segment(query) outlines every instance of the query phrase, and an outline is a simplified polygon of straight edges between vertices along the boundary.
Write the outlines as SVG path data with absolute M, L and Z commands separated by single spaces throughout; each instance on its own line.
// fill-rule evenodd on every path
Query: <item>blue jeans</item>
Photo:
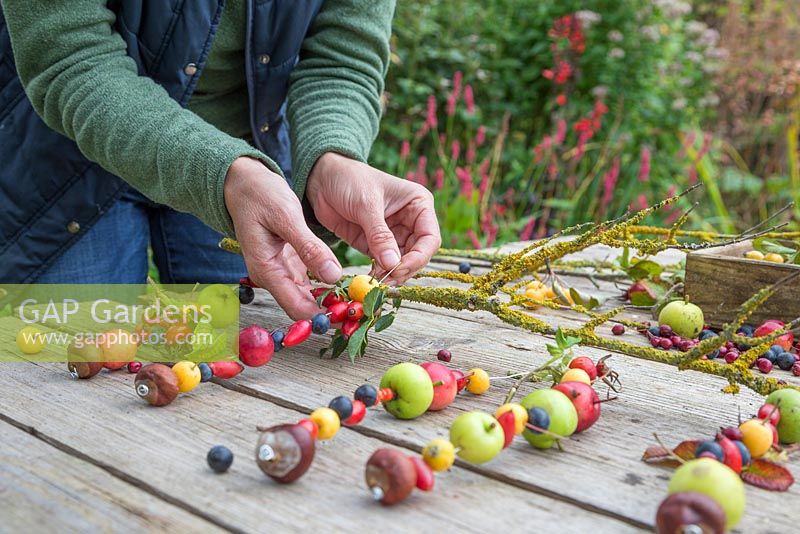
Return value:
M 181 284 L 206 283 L 236 283 L 246 272 L 244 261 L 240 256 L 223 251 L 217 245 L 222 236 L 192 215 L 176 211 L 166 206 L 152 202 L 141 194 L 132 189 L 121 197 L 97 223 L 60 257 L 37 279 L 36 283 L 117 284 L 140 284 L 145 282 L 148 272 L 148 245 L 152 248 L 161 283 Z

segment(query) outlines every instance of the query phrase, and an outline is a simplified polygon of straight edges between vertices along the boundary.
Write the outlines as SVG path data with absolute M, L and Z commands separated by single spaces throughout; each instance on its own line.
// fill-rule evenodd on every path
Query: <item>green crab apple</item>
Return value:
M 562 392 L 555 389 L 542 389 L 530 393 L 522 400 L 521 405 L 528 410 L 535 407 L 543 408 L 550 417 L 550 426 L 547 430 L 551 433 L 563 437 L 571 435 L 576 431 L 579 419 L 576 409 L 569 397 Z M 558 438 L 548 433 L 535 433 L 527 428 L 523 433 L 523 437 L 533 446 L 540 449 L 547 449 L 552 447 Z
M 705 321 L 703 311 L 697 305 L 679 300 L 671 302 L 664 306 L 659 314 L 658 320 L 660 325 L 667 325 L 671 327 L 674 333 L 682 337 L 693 339 L 697 337 L 704 327 Z
M 457 386 L 455 377 L 449 368 L 442 364 L 437 362 L 425 362 L 420 365 L 428 374 L 433 385 L 433 399 L 427 411 L 437 411 L 443 409 L 452 403 L 457 394 Z
M 577 433 L 587 429 L 597 422 L 600 416 L 602 404 L 597 393 L 591 386 L 581 382 L 563 382 L 553 386 L 553 389 L 560 391 L 569 398 L 576 410 L 578 417 L 578 423 L 575 432 Z
M 731 529 L 737 525 L 743 514 L 745 507 L 745 490 L 741 477 L 723 463 L 711 458 L 700 458 L 686 462 L 675 471 L 668 485 L 668 491 L 670 495 L 682 492 L 695 492 L 707 495 L 716 501 L 724 510 L 727 521 L 727 529 Z
M 463 413 L 452 424 L 450 430 L 450 441 L 456 449 L 459 457 L 471 463 L 482 464 L 491 460 L 503 449 L 505 441 L 505 435 L 501 426 L 493 416 L 487 413 L 479 411 Z
M 434 396 L 434 390 L 431 379 L 427 371 L 419 365 L 409 362 L 404 362 L 389 368 L 384 374 L 380 383 L 380 388 L 390 388 L 394 393 L 393 399 L 384 402 L 383 406 L 389 413 L 400 419 L 413 419 L 424 413 L 432 403 Z
M 777 426 L 779 438 L 782 443 L 789 444 L 800 442 L 800 392 L 792 389 L 782 389 L 771 393 L 767 398 L 765 402 L 777 406 L 780 413 L 780 419 Z
M 231 287 L 221 284 L 212 284 L 201 290 L 197 298 L 197 302 L 200 312 L 199 317 L 204 318 L 215 328 L 224 328 L 234 323 L 239 317 L 239 311 L 240 305 L 238 296 Z

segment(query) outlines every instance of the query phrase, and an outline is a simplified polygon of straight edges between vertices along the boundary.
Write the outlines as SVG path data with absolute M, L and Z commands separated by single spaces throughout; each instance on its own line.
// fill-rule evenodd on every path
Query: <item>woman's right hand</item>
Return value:
M 283 178 L 270 170 L 258 160 L 243 157 L 234 161 L 227 173 L 224 186 L 225 203 L 233 222 L 250 278 L 257 285 L 269 291 L 279 304 L 292 319 L 309 318 L 320 310 L 310 293 L 311 286 L 307 270 L 324 283 L 333 284 L 342 277 L 342 268 L 331 249 L 308 228 L 304 218 L 300 201 Z

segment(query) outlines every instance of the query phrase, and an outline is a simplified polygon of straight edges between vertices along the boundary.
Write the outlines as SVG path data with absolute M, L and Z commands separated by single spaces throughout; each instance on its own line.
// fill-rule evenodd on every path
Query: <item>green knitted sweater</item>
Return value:
M 210 79 L 200 80 L 198 101 L 184 110 L 151 78 L 138 76 L 135 62 L 127 55 L 124 40 L 112 29 L 116 17 L 103 0 L 1 0 L 19 75 L 34 108 L 50 127 L 76 141 L 83 154 L 126 181 L 153 200 L 193 214 L 220 232 L 233 237 L 234 227 L 224 204 L 223 183 L 230 164 L 241 155 L 258 158 L 276 172 L 281 172 L 274 162 L 237 136 L 247 131 L 238 122 L 243 116 L 242 92 L 218 85 L 236 57 L 232 38 L 238 29 L 244 42 L 244 26 L 240 24 L 243 0 L 228 0 L 223 17 L 223 40 L 218 51 L 213 44 L 209 65 Z M 308 174 L 319 156 L 331 150 L 365 162 L 378 129 L 383 81 L 388 65 L 390 32 L 395 0 L 326 0 L 304 42 L 300 60 L 291 77 L 288 109 L 293 149 L 293 172 L 296 194 L 303 195 Z

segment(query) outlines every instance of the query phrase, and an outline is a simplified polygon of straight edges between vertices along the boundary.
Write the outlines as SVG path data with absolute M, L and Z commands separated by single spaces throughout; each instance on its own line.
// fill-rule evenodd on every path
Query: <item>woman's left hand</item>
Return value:
M 358 250 L 374 259 L 385 273 L 396 267 L 389 278 L 392 282 L 403 283 L 426 265 L 442 244 L 432 195 L 425 187 L 390 175 L 365 164 L 331 152 L 318 159 L 307 181 L 306 195 L 320 223 Z

